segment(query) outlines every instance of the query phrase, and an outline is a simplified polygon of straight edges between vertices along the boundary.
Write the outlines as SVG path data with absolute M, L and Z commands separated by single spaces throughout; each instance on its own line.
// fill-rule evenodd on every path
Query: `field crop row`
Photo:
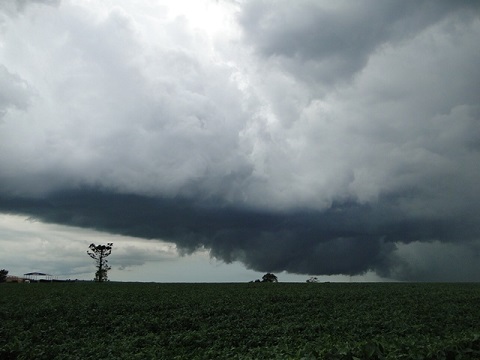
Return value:
M 480 359 L 480 284 L 349 284 L 341 283 L 312 284 L 262 283 L 240 284 L 53 283 L 49 284 L 3 284 L 0 288 L 0 359 L 323 359 Z

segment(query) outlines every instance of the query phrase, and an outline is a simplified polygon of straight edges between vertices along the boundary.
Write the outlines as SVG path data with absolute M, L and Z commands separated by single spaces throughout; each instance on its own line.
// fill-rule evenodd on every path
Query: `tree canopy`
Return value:
M 278 280 L 277 276 L 272 273 L 266 273 L 262 278 L 262 282 L 278 282 Z

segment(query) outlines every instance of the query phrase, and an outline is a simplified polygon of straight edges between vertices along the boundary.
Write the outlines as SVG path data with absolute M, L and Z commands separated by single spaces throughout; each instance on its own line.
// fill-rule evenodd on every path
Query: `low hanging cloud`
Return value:
M 198 10 L 221 15 L 206 22 L 180 7 L 159 6 L 152 9 L 147 3 L 95 4 L 65 1 L 54 6 L 23 6 L 17 13 L 2 7 L 0 62 L 0 194 L 0 212 L 26 214 L 47 222 L 66 224 L 137 237 L 173 241 L 185 254 L 206 247 L 214 257 L 229 262 L 240 261 L 253 270 L 319 274 L 360 274 L 370 271 L 396 279 L 436 279 L 432 273 L 415 265 L 413 253 L 404 248 L 445 252 L 454 247 L 458 253 L 480 239 L 480 224 L 476 215 L 480 210 L 480 82 L 478 40 L 480 33 L 480 11 L 477 2 L 336 2 L 300 1 L 293 4 L 285 1 L 201 2 Z

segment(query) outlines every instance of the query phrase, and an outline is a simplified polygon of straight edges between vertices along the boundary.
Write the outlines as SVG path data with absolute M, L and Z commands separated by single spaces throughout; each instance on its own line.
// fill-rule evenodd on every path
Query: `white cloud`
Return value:
M 118 273 L 119 270 L 127 270 L 137 273 L 142 273 L 141 267 L 148 263 L 170 263 L 180 260 L 175 245 L 160 241 L 152 241 L 135 238 L 120 236 L 78 228 L 44 223 L 20 216 L 2 214 L 0 218 L 0 242 L 2 250 L 1 260 L 1 267 L 9 270 L 13 274 L 18 276 L 28 272 L 38 271 L 52 274 L 62 279 L 69 278 L 88 279 L 93 278 L 95 267 L 94 261 L 87 254 L 88 246 L 92 243 L 100 244 L 114 242 L 114 247 L 109 262 L 117 274 L 118 279 L 122 279 L 122 274 Z M 162 277 L 157 275 L 156 280 L 162 281 Z M 162 268 L 161 264 L 158 268 Z
M 31 89 L 38 95 L 32 100 L 8 90 L 10 100 L 2 101 L 25 111 L 5 114 L 2 126 L 2 167 L 6 170 L 2 182 L 9 193 L 37 195 L 61 188 L 89 185 L 142 194 L 211 196 L 252 205 L 286 208 L 300 206 L 325 208 L 334 200 L 352 197 L 368 202 L 385 192 L 398 190 L 421 181 L 437 181 L 424 174 L 424 166 L 452 161 L 451 156 L 431 150 L 443 146 L 446 150 L 477 142 L 475 119 L 477 105 L 474 96 L 477 84 L 472 75 L 479 60 L 472 45 L 480 32 L 478 21 L 459 22 L 455 15 L 437 23 L 431 17 L 399 37 L 394 33 L 365 39 L 366 45 L 358 49 L 366 59 L 352 74 L 352 80 L 334 88 L 326 82 L 319 93 L 321 81 L 307 82 L 286 64 L 275 57 L 263 59 L 250 51 L 248 46 L 280 46 L 281 35 L 301 25 L 302 34 L 310 28 L 295 17 L 295 11 L 305 12 L 313 5 L 312 19 L 326 15 L 312 3 L 308 6 L 282 7 L 291 18 L 283 29 L 270 22 L 268 38 L 238 42 L 239 28 L 234 24 L 236 7 L 230 3 L 201 2 L 195 5 L 204 15 L 199 16 L 183 2 L 173 7 L 134 6 L 129 2 L 114 5 L 79 2 L 63 2 L 59 7 L 31 7 L 5 25 L 3 45 L 0 52 L 4 82 L 21 90 Z M 281 43 L 308 53 L 309 62 L 323 66 L 324 59 L 316 52 L 327 51 L 299 37 L 297 44 Z M 437 119 L 444 114 L 457 115 L 462 107 L 473 116 L 470 120 L 456 120 L 449 130 Z M 339 19 L 338 28 L 345 32 L 358 21 L 349 17 L 349 8 L 331 10 Z M 253 32 L 250 9 L 242 15 L 245 33 Z M 476 161 L 476 155 L 457 153 L 455 161 Z M 268 3 L 263 3 L 262 14 L 274 11 Z M 288 55 L 289 59 L 303 68 L 302 61 Z M 443 144 L 444 136 L 451 137 L 450 144 Z M 374 15 L 380 19 L 387 7 Z M 436 19 L 441 19 L 445 11 L 442 7 Z M 367 31 L 369 25 L 363 25 L 358 31 Z M 327 32 L 325 41 L 334 41 Z M 342 21 L 353 22 L 345 28 Z M 440 130 L 444 135 L 434 137 Z
M 0 82 L 1 86 L 0 91 L 0 121 L 7 111 L 12 109 L 25 110 L 27 107 L 33 94 L 28 84 L 17 75 L 10 73 L 6 67 L 0 64 Z

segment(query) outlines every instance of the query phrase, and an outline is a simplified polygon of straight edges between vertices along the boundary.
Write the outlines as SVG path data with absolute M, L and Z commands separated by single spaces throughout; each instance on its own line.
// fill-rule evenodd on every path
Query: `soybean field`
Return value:
M 480 284 L 380 283 L 310 283 L 186 284 L 71 282 L 73 283 L 0 284 L 0 359 L 231 359 L 480 359 Z

